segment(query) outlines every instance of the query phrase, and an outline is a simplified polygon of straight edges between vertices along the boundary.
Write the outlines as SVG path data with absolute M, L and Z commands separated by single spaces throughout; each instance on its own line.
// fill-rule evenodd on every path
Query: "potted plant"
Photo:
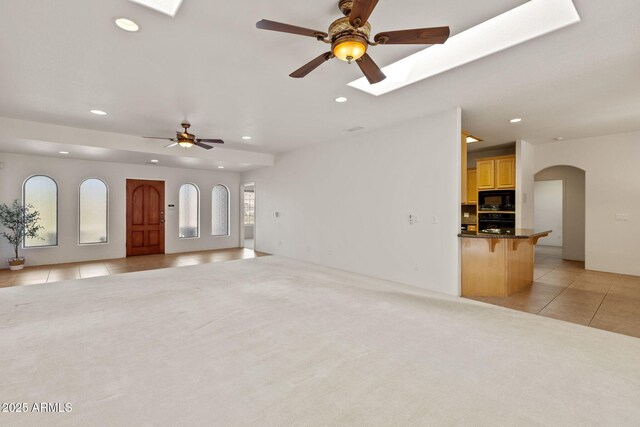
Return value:
M 14 248 L 15 257 L 8 260 L 10 270 L 20 270 L 24 268 L 25 258 L 19 256 L 19 251 L 20 245 L 25 238 L 39 238 L 38 232 L 44 228 L 38 224 L 40 217 L 40 213 L 33 210 L 33 206 L 29 205 L 24 206 L 18 200 L 14 200 L 12 205 L 8 206 L 4 203 L 0 205 L 0 223 L 7 229 L 2 234 Z

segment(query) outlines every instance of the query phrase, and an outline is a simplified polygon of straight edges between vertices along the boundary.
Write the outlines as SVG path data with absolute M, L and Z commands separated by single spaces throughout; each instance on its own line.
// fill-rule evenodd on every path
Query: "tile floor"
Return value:
M 258 257 L 268 255 L 248 249 L 238 248 L 236 249 L 229 249 L 161 255 L 153 255 L 98 261 L 63 264 L 44 266 L 28 267 L 21 271 L 13 272 L 7 269 L 0 270 L 0 287 L 50 283 L 64 280 L 113 275 L 122 273 L 192 265 Z
M 584 270 L 584 262 L 566 261 L 561 258 L 562 248 L 543 246 L 537 246 L 536 253 L 534 280 L 532 287 L 505 298 L 479 297 L 474 299 L 492 304 L 619 333 L 640 338 L 640 277 Z

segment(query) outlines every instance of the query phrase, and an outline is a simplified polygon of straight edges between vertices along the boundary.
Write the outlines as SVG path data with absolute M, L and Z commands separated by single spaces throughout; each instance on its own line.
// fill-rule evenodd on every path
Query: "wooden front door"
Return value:
M 155 254 L 164 254 L 165 234 L 164 217 L 164 202 L 165 190 L 163 181 L 133 180 L 127 180 L 127 211 L 126 215 L 127 225 L 127 256 L 131 256 Z

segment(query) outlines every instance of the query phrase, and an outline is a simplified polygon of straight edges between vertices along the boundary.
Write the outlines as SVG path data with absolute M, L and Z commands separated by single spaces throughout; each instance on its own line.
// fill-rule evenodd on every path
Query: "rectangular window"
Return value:
M 251 191 L 246 191 L 245 189 L 244 196 L 244 225 L 255 225 L 255 192 Z

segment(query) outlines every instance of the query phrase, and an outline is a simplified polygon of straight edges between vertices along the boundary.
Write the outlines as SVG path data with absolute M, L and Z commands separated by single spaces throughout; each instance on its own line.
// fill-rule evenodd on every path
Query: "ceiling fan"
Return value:
M 190 148 L 194 145 L 208 150 L 214 147 L 207 145 L 207 143 L 224 144 L 224 141 L 219 139 L 206 139 L 196 138 L 195 135 L 187 132 L 191 125 L 188 121 L 184 120 L 180 126 L 184 128 L 184 132 L 176 131 L 176 138 L 152 137 L 144 137 L 142 138 L 168 140 L 173 142 L 164 148 L 168 148 L 178 145 L 184 148 Z
M 390 31 L 379 33 L 373 38 L 373 43 L 370 39 L 371 27 L 368 20 L 379 0 L 340 0 L 338 7 L 346 17 L 335 20 L 329 27 L 328 33 L 267 20 L 261 20 L 255 25 L 259 29 L 270 30 L 312 37 L 331 45 L 331 51 L 324 53 L 292 73 L 290 77 L 299 78 L 304 77 L 325 62 L 334 57 L 349 63 L 355 61 L 358 65 L 370 84 L 378 83 L 387 78 L 367 53 L 368 46 L 373 46 L 389 44 L 442 44 L 447 40 L 450 34 L 449 26 L 439 27 Z

